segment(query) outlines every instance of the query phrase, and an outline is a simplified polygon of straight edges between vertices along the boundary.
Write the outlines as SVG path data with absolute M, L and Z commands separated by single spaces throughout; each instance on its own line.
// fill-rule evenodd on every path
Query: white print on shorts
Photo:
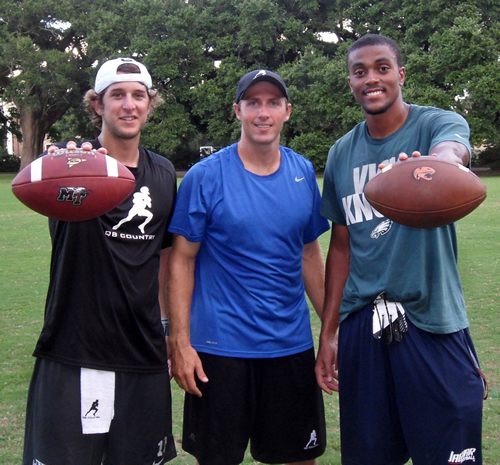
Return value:
M 474 453 L 475 455 L 476 449 L 474 448 L 469 448 L 458 454 L 454 453 L 454 451 L 452 451 L 448 460 L 449 465 L 450 464 L 461 464 L 467 461 L 470 461 L 475 462 L 475 458 Z
M 318 447 L 317 436 L 317 434 L 315 430 L 314 429 L 311 433 L 311 435 L 309 441 L 305 447 L 304 448 L 305 450 L 310 449 L 314 449 L 312 448 Z

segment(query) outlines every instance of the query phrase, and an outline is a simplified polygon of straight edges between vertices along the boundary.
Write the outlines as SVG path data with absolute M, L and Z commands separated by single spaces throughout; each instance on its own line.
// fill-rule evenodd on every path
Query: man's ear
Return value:
M 103 112 L 103 106 L 100 101 L 96 99 L 97 100 L 93 100 L 92 103 L 94 109 L 99 116 L 102 116 Z
M 401 88 L 404 84 L 405 79 L 405 75 L 406 71 L 404 67 L 400 67 L 399 69 L 400 81 L 400 86 Z
M 289 120 L 291 113 L 292 109 L 292 105 L 289 103 L 287 103 L 287 113 L 285 118 L 285 122 Z
M 240 109 L 239 104 L 235 103 L 233 104 L 233 108 L 235 112 L 236 116 L 238 120 L 241 120 L 240 115 Z

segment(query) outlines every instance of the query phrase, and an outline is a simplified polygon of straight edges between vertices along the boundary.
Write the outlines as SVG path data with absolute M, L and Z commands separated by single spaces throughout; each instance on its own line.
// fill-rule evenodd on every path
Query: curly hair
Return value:
M 100 93 L 96 93 L 92 88 L 86 92 L 83 101 L 84 107 L 87 112 L 94 127 L 98 128 L 102 128 L 102 118 L 96 111 L 94 107 L 94 102 L 98 102 L 102 106 L 104 96 L 107 90 L 106 89 Z M 148 95 L 152 105 L 152 110 L 159 106 L 164 102 L 158 91 L 159 90 L 148 89 Z M 117 72 L 125 73 L 129 74 L 140 73 L 139 67 L 131 63 L 126 63 L 121 65 L 117 68 Z M 148 114 L 148 119 L 151 115 L 152 111 Z

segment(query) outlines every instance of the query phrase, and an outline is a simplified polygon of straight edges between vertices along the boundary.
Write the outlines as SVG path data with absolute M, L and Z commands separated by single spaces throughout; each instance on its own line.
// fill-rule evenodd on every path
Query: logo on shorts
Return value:
M 159 461 L 155 461 L 151 464 L 153 465 L 160 465 L 163 463 L 165 454 L 167 449 L 168 437 L 165 436 L 164 439 L 159 442 L 158 445 L 157 457 L 161 457 Z
M 95 417 L 98 411 L 99 400 L 97 398 L 92 404 L 90 408 L 84 416 L 84 418 L 88 418 L 86 417 L 90 414 L 89 413 L 93 412 L 93 417 Z
M 305 447 L 304 446 L 304 450 L 312 449 L 319 446 L 318 442 L 317 441 L 317 434 L 315 430 L 314 429 L 311 433 L 309 441 Z
M 475 462 L 475 456 L 476 449 L 474 448 L 469 448 L 458 454 L 457 454 L 452 451 L 448 460 L 449 465 L 450 464 L 461 464 L 467 461 L 470 461 Z
M 44 465 L 43 463 L 36 459 L 34 459 L 32 463 L 32 465 Z

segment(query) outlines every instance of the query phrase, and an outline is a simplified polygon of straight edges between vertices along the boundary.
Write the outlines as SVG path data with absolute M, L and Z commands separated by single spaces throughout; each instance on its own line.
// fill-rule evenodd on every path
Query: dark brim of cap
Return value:
M 236 103 L 243 99 L 244 95 L 250 87 L 259 82 L 269 82 L 279 88 L 285 98 L 289 101 L 288 91 L 286 85 L 280 76 L 270 71 L 264 70 L 257 70 L 249 73 L 244 76 L 239 82 L 236 94 Z

